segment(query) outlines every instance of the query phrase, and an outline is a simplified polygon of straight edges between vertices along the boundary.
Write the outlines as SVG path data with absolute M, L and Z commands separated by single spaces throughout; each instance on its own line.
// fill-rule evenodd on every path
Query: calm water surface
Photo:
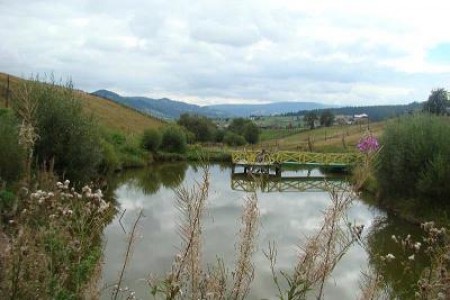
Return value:
M 122 266 L 127 245 L 127 234 L 130 230 L 138 212 L 143 208 L 145 217 L 140 221 L 132 256 L 126 269 L 124 285 L 135 291 L 138 299 L 152 299 L 146 281 L 150 275 L 162 276 L 169 271 L 174 257 L 179 251 L 181 242 L 177 232 L 179 221 L 179 213 L 174 205 L 175 195 L 173 189 L 181 184 L 191 186 L 197 181 L 201 181 L 202 170 L 192 165 L 178 163 L 155 166 L 144 170 L 130 171 L 117 175 L 111 179 L 110 187 L 114 192 L 121 209 L 126 211 L 119 223 L 120 212 L 104 233 L 105 239 L 104 262 L 102 277 L 102 286 L 116 282 Z M 296 185 L 290 182 L 286 192 L 258 192 L 261 225 L 257 239 L 258 249 L 254 257 L 255 277 L 248 299 L 276 299 L 276 289 L 272 280 L 268 261 L 262 251 L 267 250 L 269 241 L 276 241 L 278 247 L 277 268 L 281 270 L 292 270 L 296 263 L 297 251 L 304 237 L 313 234 L 322 223 L 322 211 L 332 203 L 328 193 L 317 189 L 301 192 L 295 189 Z M 203 224 L 203 262 L 213 264 L 217 257 L 223 258 L 226 266 L 229 270 L 233 269 L 240 224 L 240 214 L 246 193 L 242 187 L 241 181 L 231 179 L 231 168 L 226 166 L 212 165 L 210 169 L 210 192 Z M 365 225 L 364 235 L 371 235 L 371 252 L 383 254 L 396 251 L 390 243 L 390 236 L 416 230 L 411 226 L 389 217 L 386 213 L 357 200 L 348 213 L 348 220 L 353 223 Z M 377 263 L 360 245 L 354 245 L 339 264 L 326 284 L 325 299 L 357 299 L 361 272 L 366 271 L 369 264 Z M 282 176 L 308 176 L 307 171 L 300 170 L 284 172 Z M 398 269 L 394 268 L 390 271 L 394 288 L 401 275 L 397 278 Z M 106 287 L 102 294 L 104 299 L 110 298 L 110 291 Z M 310 176 L 324 176 L 317 170 L 312 170 Z

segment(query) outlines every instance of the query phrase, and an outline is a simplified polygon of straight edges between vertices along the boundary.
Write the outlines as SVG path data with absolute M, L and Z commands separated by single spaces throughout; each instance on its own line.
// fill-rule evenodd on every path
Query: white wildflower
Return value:
M 56 185 L 59 189 L 62 189 L 64 186 L 62 182 L 57 182 Z
M 395 256 L 392 254 L 390 253 L 385 256 L 387 257 L 385 257 L 388 262 L 389 262 L 395 259 Z
M 417 251 L 419 251 L 421 246 L 421 243 L 420 242 L 416 242 L 414 245 L 414 249 Z
M 415 255 L 413 254 L 407 258 L 409 259 L 407 260 L 414 261 L 415 257 Z

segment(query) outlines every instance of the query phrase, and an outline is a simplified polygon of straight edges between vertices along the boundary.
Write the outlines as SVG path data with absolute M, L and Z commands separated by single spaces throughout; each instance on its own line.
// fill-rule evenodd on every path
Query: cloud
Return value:
M 449 88 L 450 63 L 442 58 L 447 54 L 450 37 L 442 23 L 450 6 L 446 1 L 432 0 L 422 3 L 383 0 L 375 2 L 350 0 L 336 2 L 322 1 L 253 0 L 249 1 L 170 1 L 155 0 L 109 1 L 102 3 L 88 0 L 51 2 L 47 0 L 20 0 L 12 2 L 0 2 L 0 17 L 4 25 L 0 28 L 0 71 L 27 76 L 32 73 L 53 73 L 57 76 L 72 77 L 76 87 L 89 91 L 104 88 L 130 95 L 144 95 L 152 97 L 171 97 L 200 104 L 236 102 L 271 102 L 293 100 L 355 105 L 390 103 L 402 103 L 425 100 L 430 90 L 437 87 Z

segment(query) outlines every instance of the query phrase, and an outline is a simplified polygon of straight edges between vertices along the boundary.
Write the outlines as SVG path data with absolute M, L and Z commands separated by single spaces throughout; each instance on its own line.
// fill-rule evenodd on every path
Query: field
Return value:
M 130 108 L 123 106 L 112 101 L 94 96 L 84 92 L 75 90 L 75 92 L 79 97 L 86 112 L 93 115 L 100 123 L 103 127 L 114 130 L 118 130 L 127 134 L 139 134 L 148 128 L 156 128 L 164 126 L 164 122 L 155 118 L 146 115 Z M 0 107 L 4 107 L 6 104 L 6 97 L 7 75 L 8 74 L 0 73 Z M 18 77 L 10 76 L 10 89 L 13 95 L 22 83 L 23 84 L 24 80 Z
M 358 124 L 317 128 L 312 130 L 306 129 L 262 129 L 261 134 L 261 143 L 255 146 L 255 148 L 261 148 L 285 150 L 298 151 L 339 152 L 353 151 L 360 138 L 369 132 L 378 138 L 381 134 L 384 127 L 384 122 L 379 122 L 368 124 Z

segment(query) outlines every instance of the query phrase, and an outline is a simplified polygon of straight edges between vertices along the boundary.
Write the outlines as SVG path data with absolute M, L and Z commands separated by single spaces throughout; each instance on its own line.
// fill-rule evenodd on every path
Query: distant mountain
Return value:
M 330 106 L 318 103 L 310 102 L 273 102 L 275 103 L 261 104 L 227 104 L 213 105 L 205 106 L 205 108 L 222 111 L 233 116 L 246 117 L 253 115 L 271 115 L 282 114 L 291 112 L 295 112 L 303 110 L 310 110 L 319 109 L 330 108 Z
M 166 119 L 176 119 L 183 113 L 197 114 L 212 117 L 223 117 L 227 115 L 220 111 L 209 108 L 165 98 L 159 99 L 155 99 L 144 97 L 126 97 L 107 90 L 99 90 L 92 93 L 94 95 L 111 100 L 136 109 L 143 112 L 156 117 Z

